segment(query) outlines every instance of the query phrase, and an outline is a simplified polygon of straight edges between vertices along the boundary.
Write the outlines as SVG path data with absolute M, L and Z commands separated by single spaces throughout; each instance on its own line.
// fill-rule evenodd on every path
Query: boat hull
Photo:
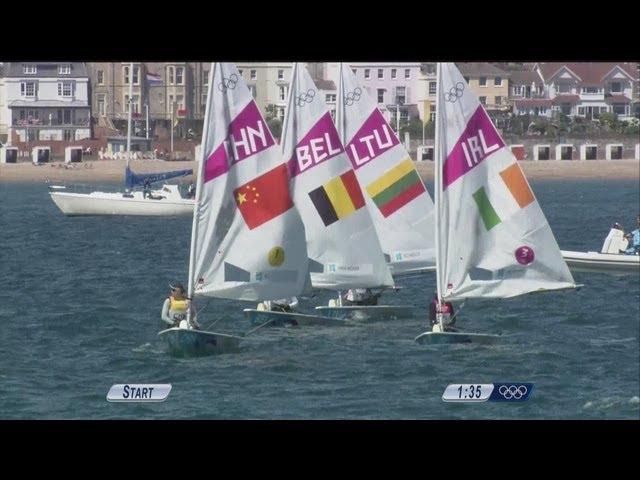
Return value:
M 279 312 L 275 312 L 266 310 L 248 309 L 244 309 L 244 313 L 250 320 L 252 324 L 259 325 L 271 321 L 271 326 L 342 326 L 349 324 L 344 320 L 326 316 L 297 313 Z
M 157 333 L 165 342 L 168 348 L 169 353 L 176 356 L 201 356 L 237 352 L 239 349 L 239 344 L 242 338 L 231 335 L 197 330 L 174 328 L 170 328 Z
M 499 335 L 470 333 L 456 332 L 425 332 L 415 338 L 415 341 L 420 344 L 431 344 L 435 345 L 440 344 L 493 344 L 498 342 L 503 337 Z
M 89 194 L 53 191 L 49 194 L 56 205 L 64 214 L 69 216 L 92 215 L 125 215 L 148 216 L 184 216 L 193 214 L 194 206 L 194 201 L 185 199 L 178 200 L 172 199 L 165 199 L 155 200 L 138 196 L 131 198 L 124 197 L 120 194 L 97 192 Z
M 379 305 L 371 306 L 365 306 L 319 306 L 315 307 L 317 312 L 325 316 L 352 320 L 369 321 L 395 320 L 401 318 L 407 318 L 412 316 L 414 307 L 408 306 Z
M 606 253 L 588 252 L 562 251 L 563 258 L 572 271 L 583 272 L 592 272 L 605 273 L 615 275 L 625 275 L 629 274 L 640 273 L 640 256 L 636 255 L 614 254 Z

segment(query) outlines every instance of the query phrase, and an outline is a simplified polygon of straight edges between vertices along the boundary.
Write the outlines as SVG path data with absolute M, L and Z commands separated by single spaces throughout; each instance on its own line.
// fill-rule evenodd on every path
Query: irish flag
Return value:
M 373 182 L 367 185 L 366 190 L 384 217 L 388 217 L 420 195 L 425 192 L 425 188 L 419 177 L 409 157 L 386 172 Z

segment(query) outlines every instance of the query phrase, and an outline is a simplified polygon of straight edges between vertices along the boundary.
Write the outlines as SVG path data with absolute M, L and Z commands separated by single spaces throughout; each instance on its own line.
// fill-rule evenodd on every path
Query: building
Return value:
M 89 91 L 89 79 L 84 62 L 12 62 L 4 65 L 5 69 L 4 86 L 4 110 L 3 115 L 8 124 L 9 135 L 17 141 L 58 140 L 73 141 L 91 137 Z
M 192 62 L 134 63 L 131 73 L 131 62 L 88 63 L 88 69 L 91 80 L 91 99 L 94 124 L 112 131 L 117 130 L 122 134 L 126 133 L 129 104 L 132 106 L 133 134 L 145 136 L 148 116 L 150 135 L 165 138 L 170 134 L 172 118 L 177 137 L 183 136 L 191 129 L 200 129 L 204 116 L 209 70 L 208 63 Z M 129 99 L 130 81 L 132 89 L 131 99 Z
M 6 144 L 8 139 L 8 129 L 10 122 L 8 119 L 8 111 L 6 107 L 5 97 L 4 76 L 5 64 L 0 62 L 0 144 Z
M 436 64 L 435 62 L 421 64 L 420 73 L 418 77 L 418 105 L 419 115 L 423 122 L 435 121 L 436 109 L 437 78 L 436 73 Z
M 411 118 L 420 116 L 420 110 L 418 106 L 420 96 L 419 79 L 421 72 L 421 64 L 417 62 L 379 62 L 377 63 L 348 63 L 358 81 L 367 91 L 372 98 L 377 100 L 379 108 L 387 120 L 395 127 L 397 111 L 400 115 L 400 122 L 405 123 Z M 337 85 L 339 81 L 339 63 L 327 63 L 326 68 L 326 79 L 331 80 Z
M 251 91 L 261 112 L 266 116 L 275 116 L 282 120 L 286 109 L 292 68 L 293 64 L 290 62 L 273 62 L 269 63 L 259 62 L 253 62 L 251 63 L 237 63 L 237 68 Z M 304 63 L 299 66 L 305 68 Z
M 478 97 L 480 102 L 489 113 L 504 113 L 510 111 L 511 107 L 508 100 L 509 94 L 509 80 L 511 73 L 501 69 L 492 64 L 479 62 L 475 63 L 458 63 L 456 64 L 471 89 Z
M 559 112 L 572 117 L 583 117 L 589 119 L 597 118 L 601 113 L 609 112 L 614 113 L 622 120 L 632 119 L 632 93 L 637 86 L 638 80 L 638 65 L 633 63 L 594 62 L 590 63 L 568 63 L 554 62 L 552 63 L 537 63 L 534 68 L 545 83 L 545 97 L 551 101 L 553 111 Z
M 511 72 L 509 87 L 509 99 L 513 107 L 513 113 L 517 115 L 529 114 L 550 117 L 552 113 L 552 103 L 550 99 L 546 98 L 545 90 L 545 86 L 542 78 L 537 71 L 530 70 L 526 71 L 515 71 Z

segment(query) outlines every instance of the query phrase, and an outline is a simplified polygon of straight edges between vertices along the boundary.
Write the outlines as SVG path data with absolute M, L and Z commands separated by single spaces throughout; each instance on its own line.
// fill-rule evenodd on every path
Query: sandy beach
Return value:
M 28 182 L 35 183 L 44 182 L 48 179 L 52 182 L 81 183 L 124 183 L 125 160 L 96 160 L 66 165 L 58 162 L 36 166 L 29 162 L 10 164 L 0 163 L 0 182 Z M 520 161 L 527 178 L 532 179 L 640 179 L 640 162 L 636 160 L 595 160 L 591 161 Z M 197 162 L 152 160 L 132 160 L 130 166 L 137 173 L 148 173 L 195 168 Z M 424 180 L 431 180 L 433 176 L 433 162 L 416 162 L 417 169 Z M 189 176 L 179 180 L 183 182 L 189 182 L 193 179 Z

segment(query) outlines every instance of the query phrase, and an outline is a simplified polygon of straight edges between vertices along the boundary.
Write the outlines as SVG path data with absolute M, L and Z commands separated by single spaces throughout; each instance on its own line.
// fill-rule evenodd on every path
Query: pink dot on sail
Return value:
M 533 249 L 526 246 L 522 246 L 515 250 L 515 257 L 518 262 L 523 265 L 528 265 L 534 261 L 535 255 Z

